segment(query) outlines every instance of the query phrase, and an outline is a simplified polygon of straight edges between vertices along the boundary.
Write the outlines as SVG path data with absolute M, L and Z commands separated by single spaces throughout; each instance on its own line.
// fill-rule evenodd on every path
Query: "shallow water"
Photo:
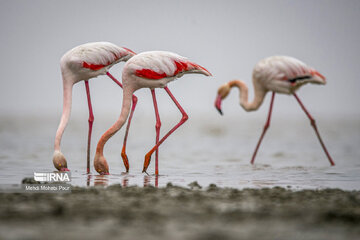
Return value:
M 257 115 L 253 117 L 236 116 L 228 117 L 209 116 L 193 117 L 163 143 L 159 152 L 159 165 L 160 175 L 157 179 L 153 174 L 154 170 L 155 153 L 148 171 L 151 176 L 141 173 L 145 153 L 153 146 L 155 135 L 155 121 L 153 116 L 147 117 L 139 113 L 140 117 L 134 119 L 130 132 L 127 152 L 130 163 L 130 172 L 125 174 L 120 154 L 124 129 L 108 142 L 105 149 L 105 156 L 109 162 L 111 176 L 99 176 L 93 169 L 90 175 L 86 174 L 86 155 L 87 121 L 85 117 L 72 117 L 63 137 L 62 151 L 67 158 L 72 177 L 72 184 L 80 186 L 107 185 L 117 183 L 124 185 L 154 185 L 163 186 L 170 182 L 176 185 L 185 186 L 196 180 L 202 187 L 213 183 L 221 187 L 246 188 L 250 187 L 255 188 L 280 186 L 295 189 L 305 189 L 338 188 L 349 190 L 360 189 L 360 119 L 341 119 L 327 118 L 317 119 L 319 130 L 337 166 L 331 167 L 307 119 L 291 117 L 284 118 L 278 117 L 274 118 L 261 146 L 253 166 L 249 162 L 265 120 Z M 3 117 L 0 126 L 0 184 L 19 184 L 24 177 L 33 177 L 33 172 L 46 172 L 55 171 L 52 164 L 53 140 L 59 119 L 38 117 L 19 116 L 17 117 Z M 98 117 L 94 124 L 92 147 L 92 160 L 97 141 L 101 135 L 114 121 L 115 117 Z M 162 116 L 162 135 L 174 125 L 180 118 Z

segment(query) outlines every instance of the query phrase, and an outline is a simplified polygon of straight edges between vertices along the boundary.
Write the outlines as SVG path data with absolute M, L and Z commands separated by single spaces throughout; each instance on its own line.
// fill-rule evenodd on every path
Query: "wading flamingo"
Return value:
M 131 58 L 124 66 L 122 75 L 123 85 L 123 100 L 121 112 L 117 121 L 101 137 L 97 145 L 94 163 L 94 167 L 97 172 L 101 174 L 109 174 L 108 164 L 103 154 L 104 145 L 124 124 L 129 114 L 131 103 L 131 97 L 135 91 L 141 88 L 150 88 L 154 105 L 156 120 L 156 144 L 145 156 L 143 171 L 145 173 L 150 161 L 152 153 L 156 150 L 155 169 L 155 174 L 158 175 L 158 148 L 167 137 L 171 134 L 188 119 L 188 116 L 167 87 L 168 83 L 188 73 L 195 73 L 202 74 L 206 76 L 211 76 L 210 72 L 196 63 L 191 62 L 186 58 L 170 52 L 160 51 L 150 51 L 141 53 Z M 160 129 L 161 125 L 157 104 L 155 92 L 155 88 L 164 88 L 164 89 L 182 114 L 182 118 L 179 123 L 174 126 L 164 137 L 159 140 Z M 124 145 L 127 143 L 124 140 Z
M 292 57 L 282 56 L 273 56 L 264 59 L 257 63 L 253 71 L 253 82 L 255 95 L 253 102 L 248 102 L 248 88 L 244 82 L 239 80 L 233 80 L 219 87 L 217 97 L 215 101 L 215 106 L 222 115 L 221 104 L 223 99 L 227 97 L 232 87 L 237 87 L 240 91 L 240 105 L 247 111 L 253 111 L 258 109 L 262 103 L 265 96 L 268 91 L 272 91 L 272 96 L 267 120 L 262 133 L 256 147 L 251 160 L 251 164 L 253 164 L 259 147 L 267 130 L 270 125 L 270 121 L 275 94 L 275 93 L 290 94 L 294 95 L 300 106 L 308 117 L 312 125 L 323 149 L 329 160 L 331 165 L 335 165 L 322 140 L 319 133 L 314 119 L 304 106 L 295 92 L 297 90 L 303 85 L 307 83 L 320 84 L 326 84 L 326 78 L 314 69 L 308 66 L 299 60 Z
M 61 59 L 60 63 L 63 82 L 63 110 L 60 122 L 56 134 L 54 148 L 53 161 L 54 167 L 60 171 L 69 171 L 67 167 L 67 162 L 60 149 L 61 139 L 69 119 L 71 110 L 72 96 L 72 89 L 74 84 L 84 79 L 87 96 L 89 112 L 89 116 L 88 123 L 89 125 L 87 151 L 87 173 L 90 173 L 90 148 L 92 128 L 94 119 L 91 102 L 89 86 L 88 80 L 97 76 L 106 74 L 122 88 L 122 84 L 107 71 L 115 64 L 122 61 L 126 61 L 136 54 L 134 52 L 126 48 L 120 47 L 108 42 L 93 42 L 80 45 L 66 52 Z M 135 96 L 132 97 L 133 105 L 132 113 L 133 113 L 137 100 Z M 128 172 L 128 161 L 123 157 L 124 164 Z M 128 127 L 129 129 L 130 122 L 129 120 Z

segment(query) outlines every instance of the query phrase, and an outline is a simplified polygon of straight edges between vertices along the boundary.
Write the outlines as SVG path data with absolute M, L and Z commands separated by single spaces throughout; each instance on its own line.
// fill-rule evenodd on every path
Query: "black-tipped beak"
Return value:
M 221 110 L 222 97 L 219 95 L 218 95 L 215 101 L 215 107 L 221 115 L 223 115 L 222 108 Z

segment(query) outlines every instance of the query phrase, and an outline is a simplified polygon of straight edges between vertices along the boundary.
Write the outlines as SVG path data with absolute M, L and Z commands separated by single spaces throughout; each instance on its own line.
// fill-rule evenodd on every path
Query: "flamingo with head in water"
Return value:
M 145 173 L 151 161 L 151 156 L 155 150 L 155 174 L 158 175 L 158 147 L 164 142 L 167 137 L 171 134 L 187 120 L 188 116 L 171 92 L 167 86 L 168 83 L 186 74 L 195 73 L 202 74 L 206 76 L 211 76 L 209 71 L 197 64 L 190 61 L 186 58 L 170 52 L 162 51 L 151 51 L 141 53 L 131 58 L 124 66 L 122 75 L 123 83 L 123 100 L 121 112 L 117 121 L 101 137 L 97 145 L 94 162 L 94 166 L 97 172 L 101 174 L 108 174 L 109 170 L 108 165 L 103 153 L 104 146 L 109 139 L 123 126 L 126 121 L 130 111 L 131 103 L 131 97 L 135 91 L 141 88 L 150 88 L 154 105 L 156 120 L 156 144 L 145 156 L 143 171 Z M 179 123 L 175 125 L 172 129 L 159 140 L 161 124 L 157 104 L 155 92 L 155 88 L 163 88 L 177 107 L 181 113 L 182 117 Z
M 61 59 L 60 63 L 63 82 L 63 110 L 60 122 L 56 134 L 54 148 L 53 161 L 54 167 L 60 171 L 68 171 L 66 158 L 62 153 L 60 149 L 61 138 L 68 122 L 70 116 L 72 99 L 72 89 L 74 84 L 84 79 L 87 96 L 89 112 L 89 116 L 88 123 L 89 125 L 87 151 L 87 173 L 90 173 L 90 148 L 92 128 L 94 119 L 91 102 L 89 85 L 88 80 L 97 76 L 106 74 L 122 88 L 122 84 L 111 75 L 108 71 L 113 65 L 122 61 L 126 61 L 136 54 L 132 51 L 124 47 L 120 47 L 108 42 L 94 42 L 77 46 L 65 53 Z M 132 97 L 133 105 L 132 113 L 133 112 L 137 101 L 137 99 L 135 96 Z M 129 167 L 127 159 L 122 155 L 127 172 Z M 129 120 L 128 129 L 130 125 L 130 121 Z
M 239 80 L 233 80 L 219 87 L 217 96 L 215 102 L 215 106 L 222 115 L 221 104 L 223 99 L 227 97 L 232 87 L 237 87 L 240 91 L 240 105 L 247 111 L 253 111 L 258 109 L 261 105 L 268 91 L 272 91 L 272 96 L 268 116 L 263 131 L 257 144 L 251 160 L 252 165 L 253 164 L 259 147 L 266 132 L 270 125 L 270 122 L 274 99 L 276 93 L 288 94 L 293 95 L 300 105 L 303 110 L 310 120 L 312 126 L 331 165 L 335 165 L 335 164 L 327 150 L 319 133 L 314 119 L 297 96 L 296 91 L 303 85 L 308 83 L 319 84 L 326 84 L 326 78 L 314 69 L 308 66 L 299 60 L 292 57 L 284 56 L 273 56 L 264 59 L 257 63 L 253 71 L 253 81 L 255 96 L 252 102 L 248 102 L 248 88 L 244 82 Z

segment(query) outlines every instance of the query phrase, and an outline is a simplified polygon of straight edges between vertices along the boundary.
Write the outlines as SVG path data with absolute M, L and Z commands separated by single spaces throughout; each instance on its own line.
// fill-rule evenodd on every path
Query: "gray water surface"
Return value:
M 321 118 L 317 119 L 319 130 L 337 166 L 331 167 L 306 117 L 275 117 L 263 141 L 254 165 L 249 163 L 258 138 L 261 133 L 266 116 L 230 117 L 213 115 L 197 117 L 190 116 L 189 120 L 164 142 L 159 151 L 159 165 L 160 175 L 157 179 L 154 175 L 154 154 L 148 172 L 151 176 L 141 173 L 145 154 L 152 148 L 155 140 L 155 116 L 145 116 L 138 112 L 138 117 L 135 116 L 130 132 L 127 151 L 130 163 L 130 172 L 126 175 L 120 154 L 124 128 L 107 143 L 104 152 L 110 167 L 110 176 L 99 176 L 92 167 L 90 175 L 86 174 L 87 117 L 72 117 L 63 137 L 62 150 L 68 161 L 68 166 L 71 171 L 73 185 L 83 186 L 106 185 L 118 183 L 125 185 L 154 185 L 163 186 L 170 182 L 175 185 L 185 186 L 196 180 L 202 187 L 213 183 L 220 187 L 247 188 L 273 187 L 278 186 L 299 189 L 339 188 L 349 190 L 360 190 L 360 119 L 348 119 Z M 24 177 L 33 177 L 34 172 L 51 172 L 55 170 L 52 163 L 53 141 L 59 119 L 36 116 L 18 116 L 16 117 L 3 117 L 0 124 L 0 184 L 19 184 Z M 94 126 L 91 154 L 92 162 L 96 145 L 100 136 L 114 121 L 116 117 L 97 116 Z M 162 136 L 182 117 L 162 116 Z

